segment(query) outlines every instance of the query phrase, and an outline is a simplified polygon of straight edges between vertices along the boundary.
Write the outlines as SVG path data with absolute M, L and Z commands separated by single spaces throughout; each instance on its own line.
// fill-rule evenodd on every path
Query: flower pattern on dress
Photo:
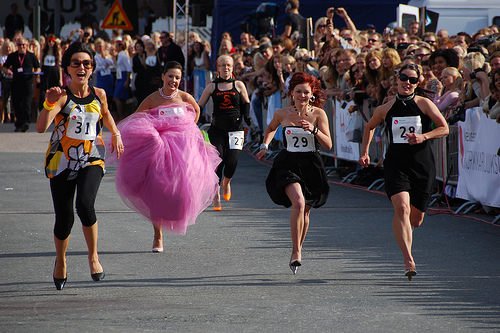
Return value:
M 68 168 L 74 172 L 78 171 L 79 170 L 83 167 L 84 167 L 87 162 L 89 157 L 89 153 L 85 153 L 84 145 L 82 142 L 80 145 L 76 147 L 74 146 L 69 148 L 68 151 L 68 155 L 69 159 L 68 164 Z
M 67 121 L 67 118 L 63 118 L 58 124 L 52 134 L 50 141 L 53 145 L 56 142 L 60 141 L 63 137 L 66 129 L 65 125 Z

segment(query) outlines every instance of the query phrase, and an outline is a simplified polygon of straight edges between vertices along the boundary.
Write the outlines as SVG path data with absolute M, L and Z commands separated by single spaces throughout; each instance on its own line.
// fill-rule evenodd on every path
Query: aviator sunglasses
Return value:
M 419 78 L 417 77 L 409 77 L 408 75 L 404 74 L 400 74 L 399 76 L 399 80 L 403 82 L 409 81 L 410 84 L 414 84 L 418 83 Z
M 80 67 L 81 64 L 83 64 L 84 68 L 88 69 L 92 69 L 93 67 L 93 61 L 91 60 L 85 59 L 87 60 L 81 60 L 74 58 L 70 60 L 70 66 L 74 68 L 76 68 Z

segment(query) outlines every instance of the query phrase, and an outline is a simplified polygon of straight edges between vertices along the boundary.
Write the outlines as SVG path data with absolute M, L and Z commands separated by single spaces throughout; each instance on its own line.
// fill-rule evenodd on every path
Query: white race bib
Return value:
M 307 131 L 301 128 L 293 127 L 289 127 L 285 129 L 285 135 L 287 146 L 287 151 L 292 152 L 310 152 L 315 151 L 314 136 L 310 131 Z
M 117 80 L 121 80 L 122 78 L 122 72 L 117 70 L 116 74 L 116 78 Z
M 157 60 L 156 56 L 148 56 L 145 61 L 145 64 L 148 66 L 152 67 L 156 66 Z
M 229 148 L 231 149 L 242 150 L 244 141 L 244 131 L 234 131 L 228 133 L 229 135 Z
M 74 139 L 83 140 L 94 140 L 97 134 L 96 131 L 96 125 L 100 117 L 100 113 L 91 113 L 83 112 L 79 109 L 75 108 L 72 112 L 69 117 L 67 131 L 67 136 Z
M 52 67 L 56 65 L 56 60 L 55 56 L 51 55 L 46 55 L 44 59 L 44 66 L 47 66 Z
M 403 117 L 392 117 L 392 127 L 393 143 L 408 143 L 408 142 L 406 137 L 407 133 L 413 133 L 422 134 L 422 127 L 421 120 L 420 116 L 407 116 Z
M 111 70 L 108 68 L 105 69 L 100 71 L 101 76 L 109 75 L 111 74 Z
M 160 117 L 175 116 L 183 116 L 185 112 L 183 108 L 163 108 L 159 109 L 158 113 Z

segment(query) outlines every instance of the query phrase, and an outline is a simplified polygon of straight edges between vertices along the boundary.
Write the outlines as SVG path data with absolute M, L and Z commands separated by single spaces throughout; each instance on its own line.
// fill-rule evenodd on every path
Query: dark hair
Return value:
M 297 72 L 293 74 L 291 79 L 289 83 L 289 95 L 291 95 L 294 89 L 297 85 L 306 83 L 310 85 L 314 98 L 314 100 L 310 104 L 317 107 L 322 107 L 323 99 L 323 93 L 321 89 L 321 85 L 320 81 L 316 78 L 310 75 L 306 74 L 302 72 Z
M 170 69 L 180 69 L 182 73 L 182 71 L 183 69 L 181 64 L 179 62 L 175 61 L 170 61 L 166 62 L 163 68 L 163 70 L 162 74 L 164 74 Z
M 93 62 L 93 70 L 96 67 L 95 52 L 91 47 L 89 44 L 86 44 L 79 41 L 75 41 L 69 46 L 62 56 L 61 65 L 64 71 L 68 76 L 69 74 L 66 67 L 70 66 L 70 64 L 73 54 L 82 52 L 88 54 Z
M 59 64 L 61 60 L 61 49 L 60 45 L 56 42 L 53 47 L 53 56 L 54 54 L 56 60 L 56 64 Z M 46 44 L 43 50 L 42 49 L 43 55 L 42 62 L 43 64 L 44 59 L 47 54 L 49 50 L 50 46 L 48 42 L 48 39 L 54 38 L 55 40 L 56 36 L 53 34 L 48 34 Z
M 417 65 L 415 64 L 410 63 L 410 64 L 403 65 L 399 71 L 398 70 L 398 75 L 402 73 L 406 69 L 408 69 L 416 72 L 414 73 L 417 73 L 417 76 L 420 77 L 420 70 L 419 70 Z
M 142 46 L 143 50 L 145 48 L 145 44 L 144 43 L 141 39 L 137 39 L 135 43 L 136 46 L 137 44 Z
M 437 57 L 441 57 L 446 61 L 447 65 L 447 67 L 454 67 L 458 68 L 459 67 L 460 59 L 456 50 L 452 49 L 438 49 L 430 55 L 429 59 L 429 63 L 430 65 L 434 64 L 435 60 Z

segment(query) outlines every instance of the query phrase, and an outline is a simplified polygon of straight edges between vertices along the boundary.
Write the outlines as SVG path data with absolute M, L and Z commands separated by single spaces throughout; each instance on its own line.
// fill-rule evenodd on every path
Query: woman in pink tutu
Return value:
M 178 89 L 182 76 L 182 67 L 178 62 L 170 61 L 165 64 L 162 76 L 163 87 L 150 95 L 141 103 L 136 112 L 118 124 L 126 150 L 118 162 L 115 181 L 117 190 L 127 206 L 153 221 L 154 231 L 153 252 L 163 252 L 162 228 L 177 234 L 185 234 L 187 227 L 195 222 L 198 215 L 211 204 L 215 196 L 219 191 L 218 177 L 215 171 L 221 160 L 215 147 L 205 142 L 201 133 L 196 124 L 200 114 L 200 110 L 194 98 L 189 94 Z

